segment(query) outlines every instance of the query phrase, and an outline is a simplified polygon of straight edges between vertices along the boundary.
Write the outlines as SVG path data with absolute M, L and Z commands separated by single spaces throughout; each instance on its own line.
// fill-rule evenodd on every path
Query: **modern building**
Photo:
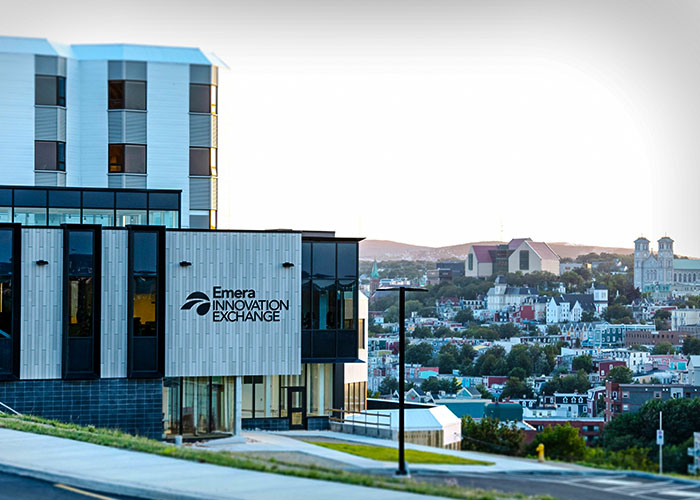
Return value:
M 648 401 L 654 399 L 665 401 L 670 399 L 689 398 L 695 398 L 700 397 L 700 386 L 676 384 L 620 384 L 610 381 L 606 381 L 605 406 L 605 421 L 609 422 L 619 414 L 636 412 Z
M 549 272 L 556 275 L 560 275 L 560 258 L 545 242 L 533 242 L 530 238 L 512 239 L 508 244 L 490 245 L 472 245 L 466 257 L 465 276 L 470 277 L 485 278 L 494 275 L 503 275 L 507 273 L 521 272 L 525 274 L 538 271 Z
M 650 250 L 648 238 L 641 237 L 635 240 L 634 263 L 634 286 L 642 292 L 647 292 L 657 295 L 669 296 L 674 288 L 680 287 L 700 291 L 700 260 L 688 259 L 680 259 L 675 257 L 673 247 L 674 240 L 665 236 L 658 240 L 658 251 L 656 255 Z
M 24 186 L 75 186 L 89 188 L 125 188 L 178 190 L 181 194 L 179 221 L 146 220 L 142 212 L 119 211 L 108 225 L 147 224 L 165 224 L 170 227 L 217 228 L 218 69 L 226 66 L 215 56 L 194 48 L 161 47 L 123 44 L 97 45 L 62 45 L 45 39 L 0 37 L 0 149 L 3 153 L 0 175 L 5 183 Z M 7 220 L 7 212 L 0 214 L 0 219 L 35 225 L 48 224 L 42 211 L 23 210 L 22 218 Z M 74 214 L 68 213 L 62 218 L 56 210 L 53 221 L 75 223 Z

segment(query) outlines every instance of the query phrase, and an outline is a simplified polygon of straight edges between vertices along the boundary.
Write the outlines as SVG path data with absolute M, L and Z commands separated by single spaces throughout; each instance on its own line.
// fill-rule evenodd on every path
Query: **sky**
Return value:
M 45 37 L 63 43 L 133 43 L 199 47 L 217 54 L 230 67 L 219 75 L 219 225 L 226 228 L 335 230 L 339 236 L 358 236 L 432 246 L 528 236 L 536 240 L 630 247 L 639 234 L 654 241 L 667 233 L 676 240 L 676 253 L 700 257 L 700 172 L 700 29 L 700 5 L 697 1 L 603 0 L 310 0 L 202 1 L 162 0 L 109 2 L 65 0 L 60 4 L 41 0 L 3 5 L 0 35 Z

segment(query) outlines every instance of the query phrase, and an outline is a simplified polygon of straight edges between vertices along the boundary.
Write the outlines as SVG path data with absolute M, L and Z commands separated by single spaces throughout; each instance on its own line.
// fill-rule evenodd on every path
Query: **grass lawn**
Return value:
M 355 455 L 380 461 L 398 461 L 398 449 L 385 447 L 360 444 L 354 444 L 338 442 L 329 442 L 307 441 L 312 444 Z M 410 463 L 431 464 L 477 465 L 493 465 L 492 462 L 473 460 L 450 455 L 421 451 L 410 449 L 405 449 L 405 460 Z

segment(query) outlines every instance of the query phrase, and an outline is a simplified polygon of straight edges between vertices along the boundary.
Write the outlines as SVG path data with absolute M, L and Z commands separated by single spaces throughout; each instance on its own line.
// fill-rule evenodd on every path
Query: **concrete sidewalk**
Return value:
M 118 449 L 65 439 L 4 429 L 0 428 L 0 471 L 51 481 L 113 494 L 152 499 L 167 499 L 258 500 L 274 498 L 303 498 L 308 500 L 317 498 L 381 500 L 415 499 L 427 497 L 388 490 L 237 469 L 193 462 L 144 453 Z
M 390 472 L 396 469 L 396 462 L 381 462 L 315 445 L 294 438 L 314 439 L 315 437 L 397 448 L 397 442 L 369 437 L 328 431 L 304 431 L 268 432 L 256 431 L 243 433 L 247 439 L 245 443 L 231 441 L 227 439 L 214 440 L 197 446 L 209 449 L 237 452 L 296 452 L 303 453 L 334 462 L 343 464 L 345 469 L 360 472 Z M 454 456 L 468 459 L 492 462 L 493 465 L 409 464 L 409 470 L 413 471 L 487 473 L 507 472 L 532 473 L 566 473 L 587 471 L 606 474 L 598 469 L 590 469 L 576 465 L 551 462 L 539 463 L 535 460 L 488 454 L 478 452 L 451 450 L 407 443 L 405 448 Z

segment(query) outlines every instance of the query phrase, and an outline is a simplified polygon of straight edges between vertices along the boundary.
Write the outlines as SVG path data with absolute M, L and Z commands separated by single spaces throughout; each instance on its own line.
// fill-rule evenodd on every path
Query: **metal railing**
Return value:
M 392 415 L 383 413 L 363 411 L 355 411 L 340 409 L 329 409 L 329 421 L 333 422 L 342 423 L 363 425 L 367 427 L 375 427 L 378 429 L 381 427 L 385 427 L 391 429 L 391 423 Z M 362 416 L 362 419 L 354 418 L 349 419 L 345 417 L 348 415 Z M 389 422 L 383 422 L 379 420 L 382 418 L 387 418 Z M 375 418 L 375 421 L 368 420 L 368 417 Z
M 0 403 L 0 413 L 6 413 L 8 412 L 18 416 L 22 416 L 22 414 L 16 411 L 10 407 L 1 402 Z

